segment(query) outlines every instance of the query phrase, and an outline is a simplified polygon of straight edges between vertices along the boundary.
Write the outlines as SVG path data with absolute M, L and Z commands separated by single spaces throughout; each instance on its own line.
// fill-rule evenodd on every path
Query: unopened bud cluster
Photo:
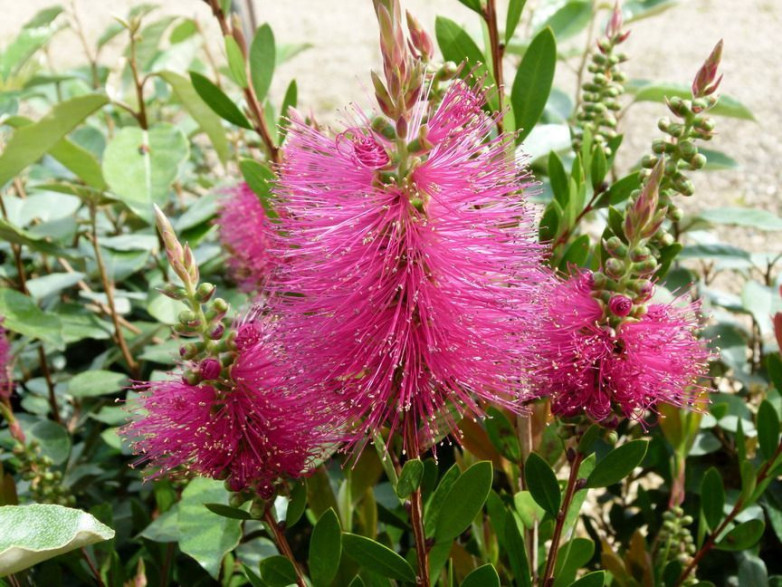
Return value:
M 180 312 L 173 328 L 181 336 L 194 338 L 181 346 L 179 352 L 183 365 L 182 380 L 193 386 L 206 381 L 219 387 L 220 381 L 227 379 L 229 370 L 235 358 L 234 334 L 227 329 L 225 323 L 229 305 L 224 299 L 214 296 L 216 289 L 211 283 L 198 283 L 199 271 L 189 247 L 180 244 L 168 220 L 160 210 L 156 209 L 158 228 L 165 245 L 168 259 L 174 271 L 183 282 L 182 286 L 170 283 L 160 289 L 161 293 L 172 299 L 184 302 L 187 307 Z
M 666 103 L 674 119 L 666 117 L 659 120 L 658 127 L 667 137 L 653 141 L 652 154 L 644 157 L 642 161 L 641 177 L 644 184 L 648 183 L 652 168 L 664 160 L 663 175 L 660 185 L 660 195 L 659 206 L 667 209 L 667 218 L 673 222 L 678 222 L 681 218 L 681 211 L 672 201 L 673 195 L 691 196 L 694 192 L 694 186 L 683 172 L 702 169 L 707 163 L 706 157 L 698 151 L 695 140 L 710 141 L 714 136 L 715 122 L 704 114 L 718 103 L 718 98 L 715 94 L 721 80 L 717 75 L 722 49 L 722 41 L 720 41 L 697 73 L 693 82 L 691 99 L 676 97 L 669 98 Z M 662 247 L 673 242 L 673 238 L 661 230 L 656 245 Z
M 622 23 L 621 10 L 617 4 L 607 25 L 605 36 L 598 41 L 597 46 L 598 50 L 591 57 L 591 62 L 587 68 L 592 76 L 590 80 L 582 84 L 582 102 L 577 117 L 579 126 L 583 131 L 588 129 L 595 143 L 599 144 L 607 157 L 612 154 L 607 142 L 617 136 L 616 128 L 617 122 L 616 114 L 621 108 L 617 98 L 624 92 L 625 74 L 618 69 L 619 65 L 627 60 L 627 56 L 623 53 L 616 51 L 617 47 L 627 39 L 629 32 L 622 32 Z M 580 147 L 581 136 L 576 136 L 576 150 Z
M 37 442 L 33 441 L 27 444 L 17 443 L 13 449 L 13 453 L 18 461 L 18 469 L 22 479 L 28 482 L 31 496 L 35 502 L 70 506 L 75 506 L 75 498 L 63 485 L 62 473 L 56 470 L 52 470 L 53 462 L 51 458 L 42 454 Z
M 672 509 L 663 513 L 663 523 L 658 535 L 656 542 L 659 546 L 655 554 L 655 563 L 658 568 L 662 569 L 671 562 L 678 561 L 684 569 L 695 554 L 697 549 L 691 533 L 688 528 L 694 521 L 692 517 L 684 514 L 683 510 L 678 505 Z M 693 572 L 681 585 L 693 585 L 698 582 Z

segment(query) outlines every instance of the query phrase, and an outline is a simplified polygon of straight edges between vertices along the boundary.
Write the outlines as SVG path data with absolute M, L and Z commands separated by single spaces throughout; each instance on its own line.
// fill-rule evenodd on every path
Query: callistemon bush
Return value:
M 248 292 L 260 292 L 275 267 L 275 257 L 269 251 L 271 229 L 262 205 L 257 196 L 246 183 L 241 183 L 226 194 L 221 201 L 218 220 L 219 234 L 222 245 L 228 252 L 227 263 L 229 271 L 242 290 Z
M 702 389 L 698 382 L 706 373 L 710 354 L 704 341 L 698 338 L 700 328 L 699 305 L 679 299 L 667 304 L 650 303 L 654 290 L 653 275 L 658 265 L 648 244 L 660 232 L 665 209 L 658 209 L 658 190 L 663 168 L 662 162 L 654 168 L 648 184 L 626 211 L 624 226 L 625 242 L 615 236 L 605 240 L 606 259 L 600 272 L 582 271 L 565 280 L 554 282 L 543 306 L 546 317 L 543 328 L 544 340 L 537 355 L 534 380 L 540 391 L 551 395 L 553 414 L 571 418 L 583 414 L 591 419 L 610 425 L 615 424 L 620 416 L 644 422 L 647 413 L 661 403 L 682 407 L 693 406 Z
M 276 191 L 284 206 L 279 249 L 287 257 L 276 286 L 275 309 L 281 316 L 287 348 L 301 350 L 310 360 L 302 386 L 337 394 L 349 405 L 354 421 L 361 422 L 356 440 L 360 443 L 364 431 L 389 426 L 392 432 L 402 432 L 407 450 L 426 445 L 430 445 L 440 433 L 453 431 L 455 413 L 481 416 L 483 400 L 518 410 L 525 391 L 521 377 L 528 350 L 525 340 L 536 313 L 530 302 L 541 273 L 541 249 L 532 236 L 532 218 L 521 193 L 530 180 L 514 158 L 512 136 L 491 137 L 496 121 L 483 111 L 484 96 L 465 81 L 452 82 L 438 106 L 419 99 L 403 123 L 378 116 L 371 122 L 360 114 L 347 129 L 333 136 L 293 119 Z
M 335 428 L 329 425 L 332 409 L 317 396 L 293 393 L 287 386 L 291 364 L 275 341 L 275 323 L 256 309 L 226 328 L 223 323 L 228 307 L 222 299 L 212 299 L 214 287 L 208 284 L 198 285 L 198 272 L 189 249 L 180 247 L 166 219 L 159 215 L 158 221 L 172 266 L 184 283 L 184 287 L 168 286 L 163 293 L 190 304 L 191 309 L 182 312 L 177 329 L 181 334 L 199 337 L 181 347 L 182 364 L 174 379 L 139 383 L 134 388 L 142 393 L 134 407 L 135 419 L 122 430 L 153 478 L 162 474 L 195 474 L 224 480 L 231 491 L 251 490 L 266 498 L 271 497 L 282 480 L 304 476 L 336 441 Z

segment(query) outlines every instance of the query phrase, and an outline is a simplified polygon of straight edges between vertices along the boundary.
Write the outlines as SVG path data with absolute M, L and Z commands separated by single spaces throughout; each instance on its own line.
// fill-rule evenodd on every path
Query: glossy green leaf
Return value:
M 520 20 L 523 9 L 526 3 L 526 0 L 510 0 L 507 13 L 505 31 L 505 45 L 509 44 L 514 34 Z
M 71 451 L 71 437 L 63 426 L 52 421 L 48 420 L 39 420 L 30 428 L 28 436 L 30 441 L 37 441 L 43 455 L 49 457 L 55 465 L 61 465 L 67 461 Z
M 225 93 L 206 77 L 196 72 L 190 71 L 190 79 L 195 90 L 200 97 L 217 115 L 231 123 L 242 128 L 252 129 L 253 127 L 239 108 Z
M 74 397 L 82 398 L 87 397 L 94 397 L 112 394 L 120 391 L 129 384 L 128 378 L 125 374 L 112 371 L 98 370 L 89 370 L 78 374 L 71 379 L 68 384 L 68 393 Z
M 765 523 L 759 519 L 751 519 L 736 526 L 721 539 L 717 543 L 715 547 L 720 550 L 733 551 L 740 551 L 748 549 L 754 546 L 761 538 L 765 529 Z
M 515 584 L 519 587 L 531 587 L 531 574 L 526 552 L 525 542 L 515 516 L 512 512 L 508 511 L 505 515 L 505 520 L 504 524 L 505 530 L 505 548 L 515 580 Z
M 536 35 L 525 54 L 518 69 L 512 86 L 511 101 L 516 127 L 519 132 L 516 139 L 517 143 L 522 142 L 530 133 L 542 115 L 552 86 L 556 65 L 557 51 L 555 38 L 551 29 L 547 28 Z
M 403 467 L 396 486 L 396 493 L 400 499 L 405 499 L 411 495 L 414 491 L 420 487 L 424 472 L 424 463 L 419 459 L 411 459 L 406 462 Z
M 760 558 L 750 553 L 744 552 L 740 559 L 738 571 L 738 585 L 742 586 L 763 587 L 769 587 L 769 582 L 768 572 L 765 562 Z
M 38 121 L 17 129 L 5 146 L 0 158 L 0 188 L 29 165 L 37 161 L 80 123 L 90 115 L 108 102 L 108 97 L 100 95 L 88 94 L 58 103 L 52 110 Z
M 252 516 L 245 510 L 231 506 L 219 503 L 204 503 L 205 507 L 211 512 L 225 518 L 237 520 L 247 520 L 252 519 Z
M 493 565 L 489 564 L 485 564 L 477 568 L 468 574 L 461 583 L 461 587 L 500 587 L 500 580 L 497 572 Z
M 0 526 L 3 530 L 0 534 L 0 577 L 19 572 L 36 564 L 67 552 L 114 538 L 114 531 L 86 512 L 57 505 L 45 504 L 35 504 L 20 506 L 0 506 Z
M 240 48 L 234 37 L 229 35 L 224 37 L 225 43 L 225 47 L 230 75 L 232 79 L 240 88 L 248 88 L 248 83 L 244 58 Z
M 554 200 L 548 204 L 541 219 L 539 226 L 539 241 L 544 242 L 553 241 L 559 232 L 559 225 L 562 215 L 562 210 L 560 205 Z
M 635 190 L 640 188 L 640 180 L 638 172 L 634 172 L 618 180 L 610 186 L 608 190 L 602 194 L 597 200 L 594 207 L 597 208 L 603 208 L 609 205 L 615 206 L 627 200 Z
M 487 418 L 483 421 L 490 440 L 496 449 L 505 457 L 514 462 L 518 462 L 521 457 L 521 450 L 517 434 L 515 429 L 504 413 L 493 407 L 487 409 Z
M 320 518 L 314 528 L 310 541 L 308 562 L 311 580 L 316 587 L 329 585 L 333 581 L 339 567 L 342 549 L 342 538 L 338 516 L 333 509 L 328 509 Z
M 3 316 L 3 328 L 31 338 L 38 339 L 57 348 L 61 348 L 63 344 L 62 331 L 62 325 L 58 317 L 50 312 L 43 312 L 30 297 L 26 296 L 15 290 L 0 288 L 0 316 Z
M 595 548 L 595 544 L 592 540 L 585 538 L 575 537 L 559 548 L 554 574 L 555 580 L 554 587 L 566 587 L 573 584 L 578 570 L 587 565 L 594 555 Z
M 222 481 L 203 478 L 192 479 L 183 491 L 179 509 L 177 523 L 180 539 L 179 544 L 181 551 L 195 559 L 214 579 L 218 577 L 224 556 L 238 545 L 242 534 L 240 520 L 226 518 L 211 512 L 204 505 L 218 503 L 228 506 L 229 494 Z
M 286 557 L 277 555 L 263 559 L 260 563 L 261 576 L 264 582 L 270 587 L 285 587 L 297 583 L 297 577 L 295 569 L 292 562 Z
M 292 486 L 290 498 L 286 512 L 285 522 L 288 529 L 297 523 L 305 511 L 307 503 L 307 494 L 306 481 L 302 480 Z
M 687 86 L 664 83 L 652 83 L 637 80 L 627 85 L 627 92 L 634 94 L 634 102 L 653 102 L 664 103 L 665 98 L 678 97 L 685 99 L 692 99 L 691 89 Z M 718 104 L 707 112 L 710 114 L 755 121 L 754 116 L 749 109 L 736 99 L 721 93 Z
M 568 247 L 563 255 L 559 265 L 560 270 L 566 271 L 571 267 L 579 267 L 584 266 L 589 255 L 591 240 L 589 235 L 584 234 L 575 239 Z
M 252 84 L 257 98 L 259 102 L 263 102 L 271 85 L 276 60 L 275 57 L 276 49 L 274 36 L 271 27 L 267 24 L 263 24 L 257 30 L 250 47 L 249 54 L 249 61 Z
M 387 547 L 366 537 L 344 532 L 342 537 L 343 547 L 346 554 L 364 568 L 387 578 L 414 583 L 416 579 L 416 575 L 409 562 Z
M 592 2 L 589 0 L 570 0 L 563 5 L 542 24 L 541 29 L 550 27 L 556 39 L 561 42 L 583 31 L 588 25 L 592 16 Z
M 782 231 L 782 219 L 771 211 L 758 208 L 728 207 L 719 207 L 715 208 L 710 208 L 699 213 L 698 218 L 714 224 L 723 225 L 731 225 L 748 227 L 754 229 L 768 231 Z
M 587 486 L 592 488 L 609 486 L 620 481 L 632 472 L 642 462 L 647 450 L 648 440 L 633 440 L 612 450 L 598 462 L 587 480 Z
M 0 239 L 12 243 L 25 246 L 34 251 L 57 256 L 67 256 L 55 245 L 49 242 L 42 237 L 27 230 L 14 226 L 0 217 Z
M 106 147 L 103 162 L 103 173 L 112 191 L 135 213 L 150 224 L 154 223 L 153 204 L 163 207 L 168 199 L 172 183 L 179 177 L 180 169 L 189 156 L 189 143 L 183 132 L 179 128 L 167 123 L 160 123 L 145 131 L 137 127 L 127 127 L 120 129 Z
M 701 509 L 709 528 L 713 530 L 717 528 L 724 515 L 723 511 L 725 500 L 725 493 L 721 476 L 717 468 L 711 467 L 702 478 L 700 487 Z
M 765 460 L 769 460 L 775 455 L 780 443 L 780 422 L 778 414 L 775 408 L 768 400 L 764 400 L 759 406 L 756 425 L 761 454 Z
M 272 183 L 275 179 L 275 175 L 267 165 L 251 159 L 241 159 L 239 163 L 240 170 L 246 182 L 251 189 L 259 198 L 268 218 L 272 220 L 279 217 L 273 206 L 271 192 Z
M 568 177 L 566 173 L 561 159 L 555 151 L 550 151 L 548 159 L 548 173 L 551 187 L 555 200 L 563 207 L 567 206 L 569 198 L 569 184 Z
M 457 465 L 453 465 L 442 477 L 424 509 L 424 519 L 425 533 L 428 538 L 434 535 L 440 512 L 446 506 L 446 502 L 451 490 L 461 473 Z
M 482 12 L 481 0 L 459 0 L 460 3 L 472 10 L 481 16 Z
M 524 475 L 527 487 L 536 503 L 552 516 L 556 516 L 560 506 L 561 500 L 561 493 L 558 481 L 554 472 L 546 461 L 536 453 L 532 452 L 527 459 L 524 468 Z
M 438 44 L 445 60 L 459 64 L 466 60 L 467 64 L 463 73 L 468 73 L 479 64 L 483 64 L 474 71 L 478 77 L 487 72 L 486 65 L 487 60 L 483 53 L 469 34 L 454 21 L 442 16 L 437 16 L 435 24 L 435 33 Z
M 447 506 L 440 511 L 435 532 L 435 536 L 438 541 L 447 541 L 452 540 L 461 534 L 471 523 L 481 510 L 491 489 L 493 474 L 491 462 L 483 461 L 475 464 L 462 473 L 452 486 L 445 500 Z
M 220 118 L 197 93 L 192 84 L 187 78 L 171 71 L 164 71 L 156 74 L 169 84 L 179 100 L 190 115 L 209 138 L 221 163 L 225 165 L 229 157 L 229 145 Z
M 727 170 L 734 170 L 741 167 L 737 161 L 728 155 L 720 151 L 699 147 L 698 152 L 707 157 L 707 161 L 706 165 L 703 169 L 708 171 Z

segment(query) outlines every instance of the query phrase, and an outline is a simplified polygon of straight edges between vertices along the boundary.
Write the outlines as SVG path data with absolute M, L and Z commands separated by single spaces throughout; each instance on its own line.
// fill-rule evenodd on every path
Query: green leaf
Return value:
M 248 86 L 244 57 L 238 44 L 233 36 L 229 35 L 225 37 L 225 47 L 230 75 L 233 81 L 242 88 L 247 88 Z
M 65 256 L 58 247 L 43 239 L 43 237 L 33 233 L 14 226 L 0 217 L 0 238 L 6 241 L 17 244 L 26 246 L 32 250 L 46 254 L 51 254 L 57 256 Z
M 682 259 L 690 258 L 703 259 L 736 259 L 749 260 L 750 256 L 748 252 L 737 247 L 730 245 L 716 243 L 714 244 L 700 244 L 684 246 L 679 255 Z
M 129 381 L 126 375 L 114 371 L 96 370 L 90 370 L 78 374 L 69 381 L 68 388 L 68 393 L 73 396 L 78 398 L 89 397 L 94 397 L 112 394 L 120 391 L 128 385 Z
M 263 559 L 260 563 L 261 576 L 264 582 L 271 587 L 285 587 L 297 583 L 297 574 L 292 562 L 287 557 L 277 555 Z
M 546 461 L 536 453 L 532 451 L 527 460 L 524 469 L 524 475 L 527 488 L 530 492 L 534 500 L 547 512 L 553 516 L 556 516 L 560 506 L 561 500 L 561 493 L 558 481 L 554 472 Z
M 468 8 L 480 15 L 482 15 L 482 11 L 481 0 L 459 0 L 459 2 Z
M 156 74 L 168 83 L 179 100 L 187 111 L 209 138 L 221 163 L 225 165 L 229 157 L 229 149 L 225 131 L 222 126 L 220 119 L 199 95 L 189 80 L 183 76 L 171 71 L 164 71 Z
M 275 41 L 272 29 L 268 24 L 263 24 L 257 30 L 250 47 L 249 54 L 249 61 L 252 84 L 258 101 L 262 103 L 266 96 L 270 88 L 275 66 Z
M 711 530 L 716 529 L 723 517 L 723 512 L 725 500 L 725 493 L 721 476 L 719 472 L 716 468 L 710 467 L 702 479 L 700 487 L 701 508 L 706 522 Z
M 22 27 L 26 29 L 45 27 L 49 26 L 64 10 L 62 6 L 50 6 L 39 11 L 28 21 Z
M 345 553 L 357 563 L 366 569 L 392 579 L 414 583 L 416 579 L 416 575 L 409 562 L 392 550 L 385 546 L 366 537 L 348 533 L 343 533 L 342 540 Z
M 758 439 L 761 453 L 764 459 L 768 461 L 774 456 L 779 445 L 780 425 L 779 417 L 777 412 L 773 405 L 767 400 L 763 400 L 758 409 L 756 428 L 758 433 Z
M 442 508 L 447 504 L 446 500 L 449 495 L 452 488 L 461 474 L 457 465 L 453 465 L 442 477 L 424 509 L 424 519 L 425 533 L 427 537 L 433 536 L 437 527 L 438 518 Z
M 592 2 L 589 0 L 570 0 L 549 17 L 540 27 L 542 29 L 550 27 L 556 39 L 561 42 L 579 33 L 586 28 L 589 23 L 592 16 Z
M 196 72 L 189 72 L 191 81 L 195 90 L 202 100 L 219 116 L 229 122 L 239 127 L 251 130 L 253 127 L 239 108 L 225 93 L 206 77 Z
M 491 461 L 483 461 L 475 464 L 462 473 L 452 486 L 444 502 L 449 505 L 440 511 L 435 532 L 435 536 L 438 541 L 450 541 L 457 537 L 466 529 L 481 510 L 491 489 L 493 474 Z
M 554 587 L 565 587 L 570 585 L 574 582 L 577 570 L 587 565 L 594 555 L 595 548 L 595 544 L 591 539 L 577 537 L 569 541 L 559 549 L 554 574 L 555 578 Z
M 258 197 L 269 219 L 273 220 L 279 217 L 273 206 L 271 198 L 271 186 L 276 176 L 267 165 L 251 159 L 241 159 L 239 163 L 240 170 L 246 183 Z
M 519 587 L 531 587 L 531 576 L 529 562 L 527 558 L 525 542 L 522 534 L 517 522 L 516 516 L 508 510 L 505 515 L 505 521 L 504 525 L 505 529 L 505 548 L 515 580 L 515 584 Z
M 25 168 L 38 160 L 87 117 L 108 102 L 108 97 L 99 95 L 89 94 L 58 103 L 48 114 L 36 122 L 17 129 L 7 143 L 0 158 L 0 188 Z
M 62 326 L 58 317 L 50 312 L 42 312 L 31 298 L 11 289 L 0 288 L 0 316 L 3 316 L 3 328 L 34 339 L 38 339 L 57 348 L 61 348 L 63 344 L 62 331 Z
M 641 102 L 646 101 L 651 102 L 664 103 L 665 99 L 676 96 L 685 99 L 692 99 L 691 89 L 687 86 L 665 83 L 651 83 L 644 81 L 635 80 L 626 87 L 628 92 L 634 94 L 634 102 Z M 755 121 L 754 116 L 749 109 L 734 98 L 721 93 L 718 104 L 707 112 L 710 114 Z
M 526 3 L 526 0 L 510 0 L 507 13 L 505 33 L 505 45 L 509 44 L 514 34 L 520 20 L 523 9 Z
M 0 507 L 0 527 L 3 531 L 0 535 L 0 576 L 6 576 L 23 570 L 43 561 L 73 550 L 114 538 L 114 531 L 86 512 L 57 505 L 43 504 Z
M 516 432 L 511 423 L 504 413 L 493 407 L 489 407 L 487 411 L 488 417 L 483 421 L 490 440 L 496 449 L 505 457 L 514 462 L 518 462 L 521 457 L 521 450 Z
M 571 587 L 602 587 L 605 583 L 605 571 L 602 570 L 589 573 L 585 575 L 578 580 L 572 583 Z
M 782 231 L 782 218 L 769 211 L 758 208 L 726 207 L 719 208 L 710 208 L 702 212 L 697 216 L 701 219 L 714 224 L 743 226 L 758 230 L 771 231 Z
M 740 164 L 735 159 L 720 151 L 699 147 L 698 152 L 706 157 L 707 161 L 706 166 L 702 169 L 711 171 L 722 170 L 734 170 L 740 168 Z
M 539 225 L 539 241 L 544 242 L 553 241 L 557 235 L 560 221 L 562 214 L 562 207 L 554 200 L 549 203 L 544 212 Z
M 208 510 L 222 517 L 237 520 L 247 520 L 252 519 L 252 516 L 246 511 L 242 509 L 219 503 L 206 503 L 205 506 Z
M 500 580 L 497 572 L 493 565 L 489 564 L 485 564 L 477 568 L 468 574 L 461 583 L 461 587 L 500 587 Z
M 187 138 L 179 128 L 167 123 L 160 123 L 145 131 L 137 127 L 126 127 L 119 130 L 107 146 L 104 154 L 103 167 L 104 176 L 110 187 L 132 211 L 150 224 L 154 223 L 153 204 L 163 207 L 169 196 L 171 185 L 178 177 L 180 168 L 189 156 L 189 144 Z
M 603 148 L 598 146 L 593 153 L 590 169 L 590 177 L 593 190 L 596 190 L 600 187 L 604 180 L 608 169 L 608 165 Z
M 573 266 L 579 267 L 584 266 L 589 255 L 591 240 L 589 235 L 584 234 L 575 239 L 568 247 L 565 252 L 559 265 L 560 269 L 564 271 Z
M 738 573 L 738 585 L 742 585 L 756 587 L 768 587 L 769 583 L 768 571 L 764 562 L 762 559 L 749 553 L 743 553 L 739 564 Z
M 740 551 L 748 549 L 754 546 L 761 538 L 765 529 L 765 523 L 759 519 L 751 519 L 736 526 L 716 544 L 715 548 L 727 551 Z
M 594 208 L 603 208 L 610 205 L 614 206 L 628 199 L 635 190 L 640 188 L 640 180 L 638 172 L 634 172 L 618 180 L 610 186 L 608 190 L 599 197 L 595 204 Z
M 555 151 L 550 151 L 548 159 L 548 173 L 551 187 L 555 200 L 563 207 L 567 206 L 570 194 L 568 177 L 565 171 L 564 166 L 559 156 Z
M 238 545 L 242 534 L 240 521 L 223 517 L 208 511 L 204 505 L 208 503 L 217 503 L 228 505 L 229 494 L 222 481 L 200 478 L 192 479 L 184 490 L 179 504 L 177 525 L 181 537 L 179 544 L 182 551 L 197 561 L 213 578 L 217 579 L 224 556 Z
M 422 480 L 425 468 L 423 462 L 419 459 L 411 459 L 406 462 L 399 477 L 396 489 L 396 493 L 400 499 L 405 499 L 411 495 L 415 490 L 419 488 Z
M 511 93 L 511 101 L 516 127 L 519 132 L 516 139 L 517 144 L 522 142 L 530 133 L 542 115 L 552 86 L 556 65 L 557 51 L 555 38 L 551 29 L 546 28 L 536 35 L 525 53 L 514 80 Z
M 285 521 L 286 527 L 290 528 L 297 523 L 305 511 L 307 504 L 307 489 L 305 480 L 301 480 L 293 485 L 286 513 Z
M 60 465 L 66 462 L 70 454 L 71 448 L 71 437 L 62 425 L 49 420 L 39 420 L 30 428 L 29 433 L 30 440 L 38 441 L 43 455 L 49 457 L 55 465 Z
M 342 549 L 342 538 L 338 516 L 333 509 L 329 509 L 319 519 L 313 530 L 310 541 L 308 562 L 311 580 L 316 587 L 329 585 L 333 581 L 339 567 Z
M 29 279 L 26 283 L 27 288 L 31 296 L 38 301 L 72 287 L 85 278 L 85 274 L 77 272 L 56 272 L 33 279 Z
M 632 472 L 642 461 L 646 453 L 648 445 L 648 440 L 633 440 L 614 449 L 598 462 L 587 480 L 587 487 L 593 488 L 609 486 L 620 481 Z
M 454 21 L 442 16 L 437 16 L 435 24 L 435 33 L 438 44 L 446 61 L 452 61 L 458 64 L 466 60 L 468 64 L 465 68 L 463 74 L 468 74 L 474 67 L 476 78 L 488 72 L 486 65 L 486 58 L 470 35 Z

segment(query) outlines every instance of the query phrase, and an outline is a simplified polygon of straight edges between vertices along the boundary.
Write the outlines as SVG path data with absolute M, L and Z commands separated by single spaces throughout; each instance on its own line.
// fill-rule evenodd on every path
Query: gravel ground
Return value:
M 718 120 L 719 135 L 710 147 L 726 151 L 742 164 L 739 170 L 695 174 L 696 196 L 684 206 L 691 211 L 709 207 L 741 205 L 762 208 L 778 214 L 782 213 L 779 193 L 782 176 L 782 115 L 775 94 L 782 85 L 782 46 L 774 40 L 782 22 L 782 3 L 778 0 L 743 0 L 739 3 L 722 0 L 682 0 L 680 4 L 660 16 L 631 24 L 632 33 L 624 48 L 632 59 L 624 67 L 630 77 L 688 83 L 719 37 L 725 39 L 722 91 L 739 99 L 751 109 L 759 123 L 724 118 Z M 380 59 L 371 0 L 291 0 L 275 2 L 257 0 L 256 9 L 260 21 L 270 21 L 279 43 L 310 43 L 315 46 L 279 69 L 273 89 L 280 97 L 291 77 L 298 79 L 300 104 L 312 109 L 321 119 L 333 119 L 337 110 L 350 101 L 369 103 L 368 70 L 379 67 Z M 620 162 L 626 168 L 647 151 L 650 140 L 660 135 L 655 122 L 664 112 L 659 105 L 635 104 L 625 120 L 625 159 Z M 420 21 L 433 31 L 435 14 L 445 14 L 480 35 L 477 17 L 456 0 L 403 0 L 403 5 L 417 15 Z M 74 0 L 90 40 L 96 39 L 115 14 L 124 15 L 129 7 L 141 3 L 135 0 Z M 52 4 L 52 0 L 0 1 L 0 45 L 37 11 Z M 733 229 L 720 236 L 754 250 L 782 251 L 782 239 L 779 234 Z M 204 3 L 197 0 L 166 0 L 160 12 L 200 18 L 216 40 L 219 34 Z M 81 48 L 76 36 L 67 30 L 57 37 L 50 52 L 55 65 L 69 65 L 81 61 Z M 573 92 L 574 79 L 563 71 L 556 77 L 563 90 Z M 118 52 L 117 48 L 106 56 L 110 64 Z

